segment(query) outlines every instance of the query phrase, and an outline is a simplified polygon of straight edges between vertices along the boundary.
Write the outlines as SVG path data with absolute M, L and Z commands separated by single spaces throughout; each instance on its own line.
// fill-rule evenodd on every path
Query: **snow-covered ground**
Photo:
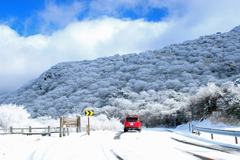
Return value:
M 1 142 L 4 142 L 3 146 L 1 146 L 1 158 L 8 160 L 16 159 L 27 160 L 38 160 L 42 159 L 46 160 L 59 159 L 94 159 L 112 160 L 119 159 L 118 156 L 122 159 L 157 159 L 160 157 L 167 157 L 172 158 L 177 157 L 181 157 L 185 159 L 195 159 L 195 158 L 172 147 L 173 139 L 171 143 L 165 142 L 167 141 L 166 136 L 171 133 L 165 131 L 159 132 L 145 130 L 141 133 L 135 132 L 130 132 L 122 134 L 120 139 L 114 139 L 115 135 L 124 132 L 101 131 L 97 131 L 91 132 L 90 136 L 81 136 L 74 134 L 68 137 L 58 138 L 57 136 L 47 137 L 40 137 L 34 136 L 30 137 L 18 135 L 9 135 L 1 136 Z
M 189 124 L 187 124 L 183 125 L 177 126 L 174 132 L 180 135 L 184 135 L 184 136 L 192 138 L 200 141 L 207 142 L 213 144 L 225 146 L 229 147 L 236 148 L 240 149 L 240 137 L 238 137 L 238 144 L 235 144 L 235 138 L 232 136 L 227 136 L 223 135 L 213 134 L 213 139 L 211 139 L 211 134 L 209 133 L 201 132 L 200 136 L 191 133 L 191 130 L 189 133 Z M 209 120 L 205 120 L 201 122 L 195 122 L 197 121 L 191 122 L 191 125 L 193 125 L 197 127 L 210 128 L 216 129 L 227 130 L 240 131 L 240 126 L 228 126 L 222 123 L 220 123 L 213 125 Z
M 129 132 L 125 133 L 122 131 L 91 131 L 91 135 L 89 136 L 84 133 L 71 133 L 70 136 L 59 138 L 59 134 L 54 134 L 50 137 L 46 136 L 42 137 L 43 136 L 7 135 L 0 135 L 0 159 L 7 160 L 17 159 L 22 160 L 37 160 L 44 159 L 42 160 L 64 159 L 101 159 L 105 160 L 124 159 L 134 160 L 149 159 L 159 159 L 163 157 L 169 159 L 199 159 L 198 155 L 215 159 L 228 159 L 235 160 L 240 159 L 240 144 L 235 144 L 235 138 L 228 136 L 214 135 L 214 139 L 212 141 L 209 133 L 202 133 L 200 137 L 191 133 L 188 129 L 188 124 L 179 126 L 175 129 L 167 128 L 147 128 L 143 127 L 143 131 L 141 133 L 137 132 Z M 240 127 L 229 127 L 222 124 L 215 125 L 211 125 L 209 121 L 206 120 L 200 123 L 192 122 L 196 126 L 221 128 L 223 129 L 240 130 Z M 239 154 L 237 150 L 233 152 L 229 151 L 231 154 L 207 148 L 208 147 L 215 147 L 218 145 L 232 147 L 239 149 Z M 197 145 L 186 144 L 181 142 L 189 142 Z

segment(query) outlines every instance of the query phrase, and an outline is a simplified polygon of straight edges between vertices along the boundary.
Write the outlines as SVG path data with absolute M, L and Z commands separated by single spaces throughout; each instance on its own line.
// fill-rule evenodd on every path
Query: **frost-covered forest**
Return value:
M 58 119 L 53 119 L 50 117 L 44 116 L 33 119 L 30 118 L 30 115 L 23 106 L 20 106 L 12 104 L 8 104 L 6 105 L 1 105 L 0 108 L 0 127 L 5 130 L 1 131 L 0 129 L 0 133 L 6 131 L 10 126 L 15 127 L 26 127 L 30 126 L 39 127 L 45 127 L 49 126 L 54 127 L 59 127 L 60 116 Z M 100 114 L 100 115 L 92 117 L 91 118 L 91 130 L 122 130 L 123 126 L 120 122 L 118 118 L 112 118 L 108 119 L 106 115 L 102 114 Z M 81 116 L 81 123 L 83 128 L 88 124 L 88 120 L 87 117 L 83 116 L 82 118 Z M 76 118 L 76 114 L 72 114 L 67 116 L 69 118 Z M 74 127 L 70 129 L 74 131 Z
M 178 44 L 174 44 L 155 51 L 146 51 L 138 54 L 136 53 L 99 58 L 95 60 L 90 60 L 60 63 L 52 67 L 37 78 L 26 83 L 19 89 L 9 94 L 0 97 L 0 104 L 4 105 L 11 104 L 22 105 L 30 114 L 31 118 L 50 116 L 55 119 L 65 115 L 79 114 L 84 115 L 84 110 L 93 109 L 97 115 L 104 114 L 109 118 L 117 117 L 122 121 L 126 115 L 139 115 L 144 125 L 148 126 L 167 125 L 172 125 L 171 113 L 178 113 L 177 119 L 177 123 L 187 122 L 186 111 L 193 111 L 192 118 L 196 120 L 210 116 L 213 111 L 221 111 L 223 116 L 230 119 L 240 118 L 240 46 L 240 25 L 229 32 L 202 36 L 197 39 L 188 41 Z

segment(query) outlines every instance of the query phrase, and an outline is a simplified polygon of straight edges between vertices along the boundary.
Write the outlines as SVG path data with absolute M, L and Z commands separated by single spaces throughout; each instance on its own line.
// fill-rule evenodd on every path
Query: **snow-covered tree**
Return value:
M 233 81 L 239 78 L 240 66 L 239 52 L 240 50 L 240 26 L 238 26 L 230 32 L 210 35 L 206 36 L 202 36 L 194 40 L 189 40 L 179 44 L 174 44 L 152 51 L 148 51 L 123 55 L 116 55 L 109 57 L 104 57 L 93 60 L 88 60 L 72 62 L 65 62 L 57 64 L 42 74 L 36 79 L 32 80 L 25 84 L 19 89 L 7 95 L 0 96 L 0 104 L 11 104 L 24 105 L 25 109 L 30 113 L 32 118 L 36 118 L 40 116 L 55 117 L 55 118 L 73 113 L 81 113 L 88 107 L 101 108 L 103 113 L 112 113 L 117 117 L 132 113 L 142 115 L 146 121 L 146 124 L 157 125 L 164 122 L 169 123 L 170 119 L 170 115 L 173 111 L 180 112 L 184 110 L 183 104 L 186 103 L 186 99 L 190 97 L 189 106 L 192 108 L 196 107 L 194 115 L 197 119 L 201 116 L 209 114 L 216 109 L 220 109 L 228 114 L 234 115 L 238 115 L 238 94 L 234 94 L 236 89 L 225 91 L 220 88 L 216 91 L 215 89 L 228 81 Z M 158 114 L 151 113 L 150 108 L 156 108 L 160 103 L 166 111 L 165 113 L 161 112 L 161 116 Z M 119 104 L 114 107 L 113 102 L 118 101 L 126 104 L 125 108 Z M 169 109 L 170 106 L 175 106 L 176 101 L 180 104 L 177 111 L 175 107 Z M 206 85 L 210 82 L 215 83 L 215 85 Z M 182 95 L 186 98 L 179 98 L 178 95 Z M 117 108 L 122 108 L 122 114 Z M 226 100 L 229 95 L 232 99 Z M 158 120 L 156 117 L 162 117 Z M 214 94 L 210 91 L 214 90 Z M 153 123 L 156 119 L 157 123 Z M 171 94 L 176 91 L 176 94 Z
M 0 107 L 0 126 L 5 129 L 9 128 L 11 126 L 16 126 L 20 127 L 27 124 L 28 123 L 28 119 L 30 116 L 30 115 L 24 108 L 24 106 L 19 106 L 15 104 L 2 104 Z

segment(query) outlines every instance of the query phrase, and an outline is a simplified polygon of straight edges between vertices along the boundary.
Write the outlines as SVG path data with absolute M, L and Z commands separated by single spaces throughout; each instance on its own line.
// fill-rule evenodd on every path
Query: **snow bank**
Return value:
M 240 144 L 237 144 L 236 145 L 234 136 L 227 136 L 223 135 L 213 134 L 213 139 L 211 139 L 211 135 L 210 133 L 200 132 L 201 133 L 199 137 L 197 134 L 192 134 L 192 131 L 189 131 L 189 125 L 188 123 L 186 124 L 180 125 L 175 128 L 177 129 L 173 129 L 174 132 L 184 136 L 205 142 L 213 144 L 225 146 L 229 147 L 236 148 L 240 149 Z M 214 129 L 229 130 L 240 131 L 240 126 L 231 126 L 221 123 L 216 124 L 212 124 L 210 120 L 207 119 L 201 122 L 197 121 L 195 121 L 191 122 L 191 125 L 198 127 L 210 128 Z M 240 141 L 240 137 L 238 137 L 238 141 Z
M 190 126 L 195 125 L 193 126 L 207 128 L 220 129 L 224 130 L 228 129 L 231 130 L 240 131 L 240 126 L 230 126 L 226 124 L 222 123 L 212 124 L 212 122 L 208 119 L 203 120 L 202 122 L 196 121 L 191 121 Z M 189 123 L 185 124 L 184 124 L 177 126 L 175 130 L 189 130 Z

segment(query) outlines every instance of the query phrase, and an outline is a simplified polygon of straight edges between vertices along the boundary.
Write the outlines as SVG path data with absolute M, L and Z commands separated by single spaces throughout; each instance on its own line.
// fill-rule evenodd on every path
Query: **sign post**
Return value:
M 176 125 L 175 124 L 175 117 L 178 115 L 175 113 L 171 115 L 174 117 L 174 129 Z
M 95 113 L 94 112 L 93 110 L 86 110 L 85 112 L 85 116 L 88 116 L 88 130 L 88 135 L 90 135 L 90 117 L 89 116 L 91 116 Z
M 191 112 L 187 112 L 188 114 L 189 127 L 189 131 L 191 131 L 190 124 L 190 116 L 193 114 Z
M 90 135 L 90 117 L 88 117 L 88 135 Z

